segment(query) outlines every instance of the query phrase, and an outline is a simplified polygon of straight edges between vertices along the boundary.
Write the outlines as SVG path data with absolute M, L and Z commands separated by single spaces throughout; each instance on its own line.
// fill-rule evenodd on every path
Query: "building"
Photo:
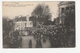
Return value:
M 58 24 L 60 24 L 69 26 L 72 25 L 70 26 L 75 26 L 75 2 L 73 1 L 63 1 L 58 4 L 59 14 L 58 13 L 59 20 Z
M 27 34 L 27 28 L 29 27 L 33 27 L 33 22 L 31 21 L 29 21 L 29 16 L 17 16 L 15 19 L 14 24 L 15 24 L 14 26 L 14 30 L 17 30 L 21 32 L 19 33 L 25 33 L 26 32 Z

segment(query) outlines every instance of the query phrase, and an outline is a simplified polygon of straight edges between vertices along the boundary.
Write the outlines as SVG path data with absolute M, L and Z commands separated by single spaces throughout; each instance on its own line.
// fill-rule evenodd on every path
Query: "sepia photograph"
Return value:
M 75 1 L 43 1 L 45 2 L 41 1 L 33 1 L 35 2 L 29 1 L 24 1 L 26 2 L 19 1 L 21 2 L 16 1 L 12 2 L 13 1 L 9 2 L 4 1 L 3 3 L 2 1 L 2 47 L 5 48 L 75 48 L 76 46 L 76 36 L 75 29 L 76 31 L 75 22 Z

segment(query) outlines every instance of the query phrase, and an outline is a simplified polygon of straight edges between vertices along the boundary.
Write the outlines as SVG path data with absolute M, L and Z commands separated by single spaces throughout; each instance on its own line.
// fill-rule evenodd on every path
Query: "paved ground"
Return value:
M 36 38 L 35 40 L 33 36 L 22 36 L 22 48 L 29 48 L 29 42 L 31 39 L 32 43 L 32 48 L 36 48 Z M 49 48 L 50 47 L 50 43 L 48 39 L 46 39 L 46 42 L 43 42 L 43 38 L 42 40 L 41 38 L 42 48 Z
M 32 42 L 32 48 L 36 48 L 37 43 L 35 38 L 32 36 L 21 36 L 22 38 L 22 48 L 29 48 L 29 43 L 31 39 Z M 49 41 L 47 37 L 46 40 L 46 42 L 43 42 L 43 38 L 41 38 L 41 42 L 42 48 L 50 48 L 51 46 Z M 9 48 L 9 45 L 5 44 L 4 43 L 3 48 Z M 39 42 L 39 44 L 40 44 L 40 43 Z

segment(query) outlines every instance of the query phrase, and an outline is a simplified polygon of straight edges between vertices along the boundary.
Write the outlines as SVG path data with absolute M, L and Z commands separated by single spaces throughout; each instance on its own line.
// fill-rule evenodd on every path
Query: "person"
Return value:
M 36 46 L 34 47 L 38 48 L 39 47 L 39 43 L 37 39 L 36 42 Z
M 23 47 L 22 46 L 22 38 L 20 37 L 18 38 L 19 42 L 19 48 Z
M 42 44 L 40 39 L 37 39 L 36 42 L 36 46 L 34 47 L 38 48 L 42 48 Z
M 39 44 L 39 48 L 42 48 L 42 44 L 40 38 L 38 42 L 39 42 L 38 46 Z
M 43 40 L 44 44 L 46 41 L 46 39 L 44 37 Z
M 32 41 L 30 39 L 29 44 L 29 48 L 32 48 Z

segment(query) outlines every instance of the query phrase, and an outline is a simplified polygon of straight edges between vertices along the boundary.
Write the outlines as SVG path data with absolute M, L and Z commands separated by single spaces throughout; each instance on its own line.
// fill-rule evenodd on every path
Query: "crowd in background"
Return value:
M 49 28 L 51 27 L 47 28 L 48 27 L 41 27 L 44 29 L 38 29 L 37 27 L 36 31 L 33 32 L 32 30 L 28 32 L 31 32 L 28 34 L 34 36 L 34 39 L 36 39 L 37 45 L 36 44 L 37 49 L 39 47 L 41 47 L 41 40 L 42 38 L 44 43 L 46 40 L 44 39 L 48 38 L 50 42 L 52 48 L 59 47 L 74 47 L 75 45 L 75 29 L 73 28 L 74 29 L 70 29 L 70 27 L 60 26 L 57 26 L 53 27 Z M 7 45 L 8 43 L 11 48 L 16 47 L 21 47 L 22 38 L 20 37 L 18 31 L 14 31 L 14 33 L 11 33 L 9 36 L 7 32 L 7 37 L 5 33 L 2 35 L 4 35 L 3 38 L 4 42 L 2 43 L 5 43 L 6 41 Z M 30 40 L 29 45 L 32 45 L 31 43 L 33 42 Z M 29 47 L 31 48 L 32 46 Z M 14 46 L 13 47 L 13 45 L 14 45 Z
M 44 41 L 46 39 L 44 38 L 49 38 L 50 44 L 51 42 L 51 47 L 74 47 L 75 45 L 75 29 L 73 28 L 74 29 L 70 29 L 70 27 L 62 26 L 55 26 L 57 27 L 47 28 L 45 26 L 43 30 L 37 30 L 34 32 L 32 32 L 32 36 L 33 34 L 34 38 L 38 38 L 39 39 L 43 38 Z
M 17 31 L 12 31 L 8 33 L 4 32 L 3 35 L 3 45 L 6 44 L 7 44 L 9 48 L 17 48 L 21 47 L 22 38 L 19 36 L 19 32 Z

